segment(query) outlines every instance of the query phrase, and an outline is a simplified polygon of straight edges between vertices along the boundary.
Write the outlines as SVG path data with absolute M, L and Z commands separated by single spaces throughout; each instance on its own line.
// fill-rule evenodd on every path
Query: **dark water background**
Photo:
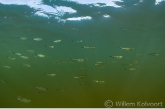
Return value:
M 165 53 L 164 49 L 165 45 L 165 16 L 164 12 L 165 8 L 165 2 L 161 2 L 159 5 L 155 5 L 155 0 L 147 0 L 133 7 L 132 2 L 124 2 L 120 5 L 125 5 L 124 8 L 105 7 L 103 8 L 93 8 L 89 9 L 88 5 L 81 5 L 69 2 L 61 3 L 61 5 L 70 6 L 79 12 L 73 16 L 91 16 L 93 20 L 71 21 L 67 21 L 64 23 L 57 22 L 54 18 L 46 18 L 34 16 L 32 12 L 36 11 L 27 6 L 9 5 L 0 4 L 0 79 L 9 82 L 7 83 L 0 82 L 0 107 L 105 107 L 104 104 L 105 100 L 135 102 L 138 101 L 157 102 L 161 102 L 165 103 Z M 27 104 L 21 102 L 16 99 L 19 96 L 33 100 L 32 102 Z M 133 64 L 137 69 L 133 71 L 124 70 L 129 67 L 131 66 L 123 66 L 123 64 Z M 82 58 L 87 60 L 83 62 L 71 62 L 70 58 Z M 39 93 L 39 91 L 34 87 L 41 87 L 48 88 L 48 91 Z M 120 47 L 130 47 L 135 49 L 132 51 L 125 51 L 120 49 Z M 81 78 L 77 79 L 73 78 L 73 75 L 87 75 L 87 78 Z M 22 54 L 29 57 L 28 59 L 23 59 L 15 54 L 13 52 Z M 37 42 L 32 39 L 40 36 L 44 40 Z M 82 46 L 95 46 L 95 49 L 83 49 Z M 122 55 L 123 59 L 116 59 L 109 56 Z M 55 73 L 57 76 L 51 77 L 45 75 L 45 73 Z M 46 55 L 44 59 L 36 56 L 36 53 Z M 101 66 L 95 66 L 95 62 L 106 62 Z M 111 18 L 104 18 L 100 15 L 105 14 L 110 14 Z M 147 53 L 159 53 L 159 56 L 151 56 Z M 37 51 L 34 53 L 29 53 L 24 50 L 29 50 L 29 49 Z M 94 80 L 106 81 L 103 84 L 94 82 Z M 62 41 L 56 44 L 51 41 L 60 39 Z M 22 66 L 24 64 L 31 64 L 30 68 Z M 44 46 L 46 45 L 54 45 L 53 49 Z M 62 18 L 72 17 L 72 15 L 67 14 Z M 18 37 L 27 37 L 27 40 L 22 40 Z M 9 56 L 17 59 L 14 60 L 7 59 Z M 73 42 L 72 40 L 77 41 L 82 40 L 82 43 Z M 45 4 L 50 5 L 52 4 L 45 1 L 44 1 Z M 10 66 L 11 68 L 6 68 L 2 66 Z M 96 13 L 100 10 L 100 14 Z M 25 17 L 26 15 L 30 17 Z

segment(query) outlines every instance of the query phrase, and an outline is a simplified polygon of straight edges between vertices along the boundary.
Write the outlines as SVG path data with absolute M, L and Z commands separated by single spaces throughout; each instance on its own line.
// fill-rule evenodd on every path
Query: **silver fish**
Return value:
M 56 76 L 56 74 L 52 73 L 53 74 L 47 73 L 44 74 L 51 77 Z
M 41 87 L 37 87 L 35 88 L 41 91 L 48 91 L 48 89 L 46 88 Z
M 94 49 L 96 47 L 94 46 L 84 46 L 81 48 L 90 49 Z
M 80 78 L 86 78 L 88 76 L 86 75 L 78 75 L 80 76 L 75 76 L 73 77 L 77 79 Z
M 135 68 L 130 68 L 126 69 L 125 67 L 125 70 L 135 71 L 137 69 Z
M 56 61 L 59 63 L 66 63 L 68 61 L 60 59 Z
M 37 54 L 38 57 L 45 58 L 46 56 L 42 54 Z
M 19 37 L 19 39 L 23 40 L 27 40 L 27 37 Z
M 26 56 L 19 56 L 24 59 L 28 59 L 28 57 Z
M 13 54 L 15 54 L 19 56 L 23 55 L 21 53 L 17 53 L 13 52 Z
M 17 58 L 9 57 L 8 58 L 8 59 L 13 60 L 15 60 Z
M 134 50 L 134 48 L 130 48 L 120 47 L 121 50 L 130 51 Z
M 100 66 L 105 64 L 105 62 L 96 62 L 95 64 L 96 66 Z
M 41 38 L 34 38 L 35 41 L 41 41 L 43 39 Z
M 17 100 L 18 100 L 22 102 L 23 103 L 30 103 L 32 100 L 25 98 L 23 98 L 19 96 L 18 95 Z
M 12 68 L 9 66 L 2 66 L 5 68 Z
M 77 40 L 72 40 L 72 42 L 75 42 L 80 43 L 84 41 L 80 40 L 75 41 Z
M 110 57 L 119 59 L 123 58 L 123 56 L 110 56 Z
M 160 54 L 156 53 L 149 53 L 148 55 L 154 56 L 158 56 Z
M 102 84 L 106 82 L 102 80 L 101 81 L 99 80 L 94 80 L 94 82 L 98 83 L 102 83 Z
M 31 65 L 27 64 L 23 64 L 23 66 L 27 67 L 31 67 Z
M 54 48 L 54 46 L 50 46 L 44 45 L 49 48 Z
M 58 43 L 62 41 L 60 40 L 56 40 L 52 42 Z
M 85 60 L 86 59 L 78 58 L 71 58 L 71 61 L 84 62 Z
M 124 66 L 132 66 L 134 64 L 121 64 Z

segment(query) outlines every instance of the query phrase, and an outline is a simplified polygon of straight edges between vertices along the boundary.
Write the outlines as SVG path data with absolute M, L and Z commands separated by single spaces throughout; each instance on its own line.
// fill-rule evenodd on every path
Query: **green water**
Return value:
M 105 19 L 107 18 L 98 17 L 92 10 L 87 13 L 84 9 L 84 13 L 82 11 L 78 14 L 86 15 L 91 14 L 93 20 L 81 21 L 67 21 L 64 23 L 59 23 L 51 17 L 50 19 L 34 16 L 30 13 L 34 10 L 26 6 L 13 6 L 0 4 L 0 66 L 0 107 L 80 107 L 105 107 L 104 104 L 105 100 L 134 102 L 138 101 L 157 102 L 163 102 L 163 108 L 165 104 L 165 89 L 164 85 L 165 81 L 164 77 L 165 67 L 165 53 L 164 49 L 165 45 L 165 34 L 164 30 L 165 26 L 165 17 L 163 14 L 164 7 L 164 2 L 160 5 L 155 6 L 153 0 L 147 1 L 137 6 L 129 6 L 124 9 L 116 8 L 118 9 L 112 8 L 95 9 L 100 11 L 103 13 L 110 13 L 111 18 Z M 19 96 L 32 100 L 32 102 L 25 104 L 16 99 Z M 83 62 L 72 62 L 71 58 L 79 58 L 86 60 Z M 35 88 L 40 87 L 48 88 L 48 91 L 38 93 L 41 91 Z M 132 51 L 121 50 L 120 47 L 128 47 L 135 49 Z M 13 53 L 20 53 L 23 55 L 28 57 L 28 59 L 24 59 Z M 95 46 L 95 49 L 83 49 L 82 46 Z M 87 75 L 87 78 L 74 78 L 74 76 L 78 76 L 80 75 Z M 109 56 L 114 56 L 119 55 L 124 57 L 120 59 L 112 58 Z M 96 67 L 96 62 L 105 62 L 105 64 Z M 40 58 L 35 54 L 43 54 L 47 56 L 44 58 Z M 57 75 L 53 77 L 44 74 L 47 73 L 54 73 Z M 34 41 L 33 38 L 38 38 L 43 38 L 43 41 Z M 132 67 L 137 69 L 134 71 L 124 70 Z M 147 54 L 150 53 L 158 53 L 158 56 L 152 56 Z M 52 41 L 61 39 L 61 43 L 55 43 Z M 35 50 L 35 53 L 30 53 L 25 50 Z M 103 83 L 98 83 L 93 80 L 106 81 Z M 26 11 L 30 17 L 25 17 L 24 11 Z M 27 40 L 21 40 L 20 37 L 27 37 Z M 22 64 L 28 64 L 32 67 L 26 67 Z M 54 48 L 45 47 L 45 45 L 50 46 L 51 44 Z M 11 60 L 7 57 L 17 58 L 15 60 Z M 72 40 L 77 41 L 81 40 L 84 42 L 73 42 Z M 132 64 L 132 66 L 124 65 L 126 64 Z M 12 68 L 7 68 L 3 66 L 9 66 Z M 8 82 L 8 83 L 1 82 L 2 80 Z M 5 19 L 4 16 L 8 16 Z

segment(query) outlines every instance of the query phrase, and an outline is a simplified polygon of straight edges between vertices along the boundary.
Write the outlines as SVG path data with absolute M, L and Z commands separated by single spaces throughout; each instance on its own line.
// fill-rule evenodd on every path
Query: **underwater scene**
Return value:
M 158 108 L 165 107 L 165 16 L 164 12 L 165 8 L 165 0 L 0 0 L 0 108 L 103 108 L 108 107 L 129 108 L 142 108 L 151 107 Z

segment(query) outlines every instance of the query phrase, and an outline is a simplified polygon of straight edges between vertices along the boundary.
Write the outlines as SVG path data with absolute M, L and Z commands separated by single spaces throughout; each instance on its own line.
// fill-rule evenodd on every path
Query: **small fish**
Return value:
M 57 62 L 62 63 L 62 62 L 65 63 L 67 61 L 65 60 L 57 60 Z
M 130 51 L 134 50 L 134 48 L 128 48 L 120 47 L 121 50 Z
M 27 40 L 27 37 L 19 37 L 19 39 L 23 40 Z
M 9 57 L 8 58 L 8 59 L 13 60 L 15 60 L 17 58 Z
M 27 64 L 23 64 L 23 66 L 27 67 L 31 67 L 31 65 Z
M 44 45 L 49 48 L 54 48 L 54 46 L 50 46 Z
M 34 53 L 36 51 L 34 50 L 25 50 L 30 53 Z
M 41 41 L 43 39 L 41 38 L 34 38 L 35 41 Z
M 106 62 L 95 62 L 99 64 L 104 64 Z
M 44 74 L 51 77 L 56 76 L 56 74 L 52 73 L 53 74 L 47 73 Z
M 46 88 L 41 87 L 37 87 L 35 88 L 41 91 L 48 91 L 48 89 Z
M 158 56 L 160 54 L 156 53 L 149 53 L 148 55 L 154 56 Z
M 121 64 L 124 66 L 132 66 L 134 64 Z
M 123 58 L 123 56 L 110 56 L 110 57 L 119 59 Z
M 126 69 L 125 67 L 125 70 L 135 71 L 137 69 L 135 68 L 130 68 Z
M 19 56 L 24 59 L 28 59 L 28 57 L 26 56 Z
M 21 53 L 17 53 L 13 52 L 13 54 L 15 54 L 19 56 L 23 55 Z
M 99 83 L 99 80 L 94 80 L 94 82 Z
M 88 76 L 86 75 L 80 75 L 78 76 L 74 76 L 74 78 L 77 78 L 75 79 L 80 78 L 86 78 Z
M 46 56 L 42 54 L 36 54 L 38 57 L 45 58 Z
M 58 43 L 62 41 L 60 40 L 56 40 L 52 42 Z
M 7 84 L 8 82 L 1 79 L 1 82 Z
M 96 47 L 94 46 L 84 46 L 81 48 L 90 49 L 94 49 Z
M 79 58 L 71 58 L 72 61 L 83 62 L 85 61 L 85 59 Z
M 5 68 L 12 68 L 9 66 L 2 66 Z
M 97 63 L 93 65 L 97 66 L 102 66 L 104 64 L 99 63 Z
M 81 40 L 76 40 L 78 41 L 72 40 L 72 42 L 75 42 L 80 43 L 84 41 Z
M 17 100 L 18 100 L 22 102 L 23 103 L 30 103 L 32 100 L 25 98 L 23 98 L 19 96 L 18 95 Z
M 104 15 L 103 16 L 103 17 L 108 18 L 111 16 L 106 14 Z
M 105 81 L 101 80 L 102 81 L 98 80 L 94 80 L 94 82 L 99 83 L 105 83 Z
M 96 66 L 100 66 L 105 64 L 105 62 L 96 62 L 95 64 Z

